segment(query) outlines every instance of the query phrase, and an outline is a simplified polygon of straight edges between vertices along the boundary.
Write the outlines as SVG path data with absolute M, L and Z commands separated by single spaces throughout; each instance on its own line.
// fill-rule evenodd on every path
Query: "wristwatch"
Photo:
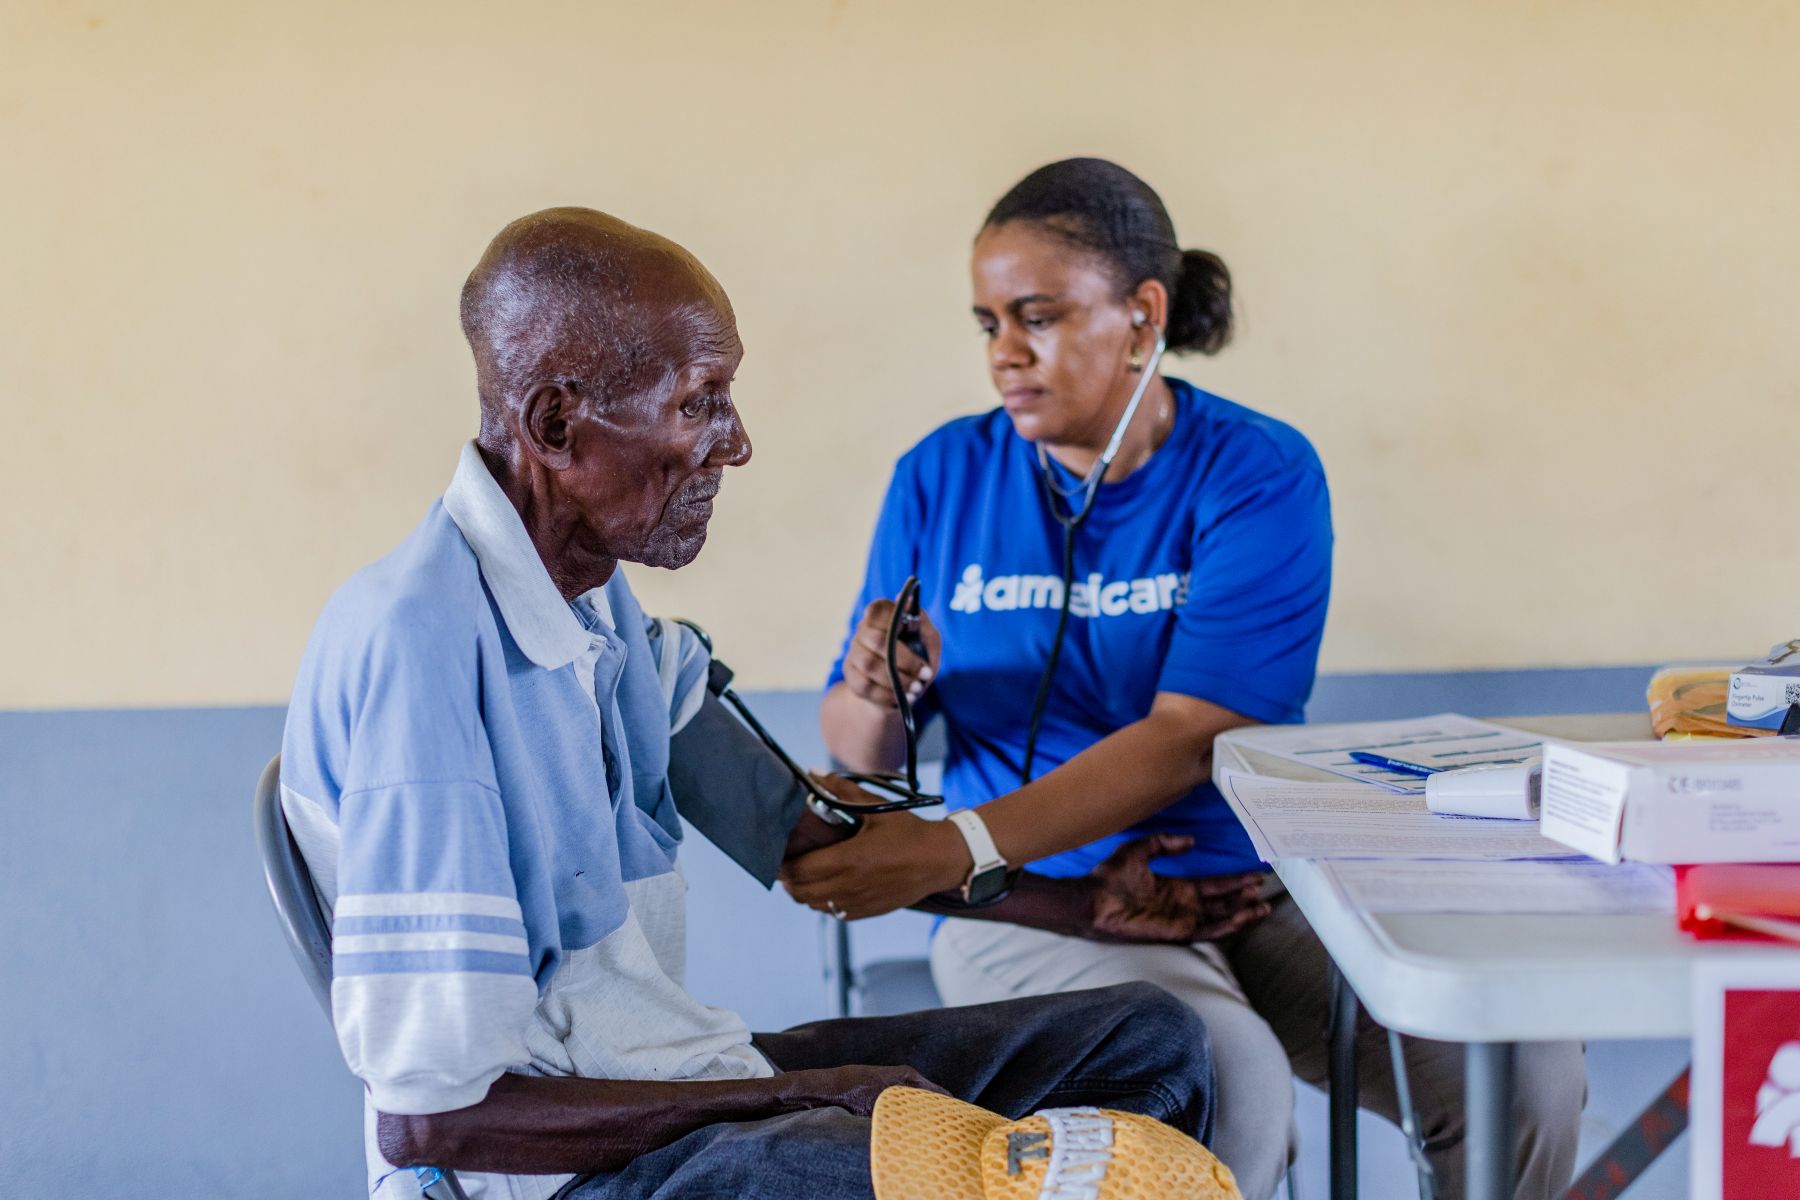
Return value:
M 1009 889 L 1010 883 L 1007 862 L 1000 856 L 982 818 L 973 809 L 964 809 L 949 814 L 948 819 L 959 831 L 967 846 L 973 864 L 961 888 L 963 901 L 972 905 L 984 904 L 997 899 Z

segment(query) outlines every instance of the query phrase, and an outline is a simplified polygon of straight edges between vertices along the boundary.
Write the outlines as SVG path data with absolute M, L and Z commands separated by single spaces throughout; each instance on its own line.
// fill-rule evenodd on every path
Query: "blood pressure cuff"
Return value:
M 709 690 L 698 711 L 670 742 L 669 782 L 678 813 L 767 889 L 775 882 L 790 835 L 803 813 L 806 789 L 768 748 Z

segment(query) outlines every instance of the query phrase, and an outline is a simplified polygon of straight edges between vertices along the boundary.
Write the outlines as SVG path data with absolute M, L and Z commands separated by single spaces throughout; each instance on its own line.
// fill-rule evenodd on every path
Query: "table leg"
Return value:
M 1420 1200 L 1436 1200 L 1436 1180 L 1435 1171 L 1427 1155 L 1416 1109 L 1411 1092 L 1409 1072 L 1406 1065 L 1404 1040 L 1400 1034 L 1388 1030 L 1390 1059 L 1403 1134 L 1418 1177 Z
M 1514 1191 L 1513 1162 L 1514 1132 L 1512 1114 L 1517 1047 L 1510 1043 L 1470 1043 L 1465 1047 L 1466 1161 L 1466 1200 L 1511 1200 Z
M 1334 963 L 1330 969 L 1331 1000 L 1328 1021 L 1329 1062 L 1328 1073 L 1330 1200 L 1356 1200 L 1358 1187 L 1357 1170 L 1357 1140 L 1358 1082 L 1356 1070 L 1356 1040 L 1359 1003 L 1354 990 Z

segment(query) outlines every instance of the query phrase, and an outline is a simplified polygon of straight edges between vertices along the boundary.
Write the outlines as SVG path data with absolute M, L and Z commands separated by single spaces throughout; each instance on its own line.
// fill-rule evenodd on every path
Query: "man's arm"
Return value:
M 909 907 L 929 914 L 1006 922 L 1090 940 L 1113 942 L 1190 943 L 1220 939 L 1261 919 L 1269 910 L 1260 897 L 1265 877 L 1262 872 L 1191 879 L 1158 876 L 1150 870 L 1151 859 L 1185 852 L 1192 847 L 1192 838 L 1160 833 L 1125 844 L 1087 876 L 1061 879 L 1020 871 L 1011 892 L 996 902 L 972 908 L 952 892 L 929 897 Z M 790 836 L 787 858 L 791 859 L 854 835 L 854 830 L 828 825 L 807 811 Z M 845 781 L 826 777 L 820 781 L 837 790 Z
M 1035 862 L 1130 828 L 1207 781 L 1214 734 L 1251 723 L 1249 719 L 1192 697 L 1159 692 L 1149 715 L 1111 734 L 1030 783 L 979 806 L 978 810 L 1005 861 L 1017 863 Z M 874 817 L 856 839 L 784 864 L 781 876 L 789 891 L 804 903 L 827 900 L 854 918 L 878 915 L 961 885 L 969 866 L 967 846 L 954 826 L 901 816 L 901 821 Z
M 683 1082 L 608 1080 L 502 1074 L 480 1103 L 449 1112 L 422 1115 L 378 1114 L 378 1141 L 385 1159 L 398 1167 L 436 1165 L 459 1170 L 520 1174 L 585 1173 L 618 1169 L 638 1157 L 713 1123 L 750 1121 L 815 1107 L 837 1107 L 868 1116 L 879 1093 L 891 1085 L 941 1090 L 907 1067 L 851 1065 L 835 1069 L 787 1072 L 760 1079 Z M 915 908 L 976 919 L 1000 920 L 1100 941 L 1189 943 L 1226 936 L 1267 914 L 1259 896 L 1260 874 L 1187 881 L 1156 876 L 1148 869 L 1151 858 L 1186 851 L 1191 840 L 1167 834 L 1128 843 L 1086 877 L 1062 880 L 1023 872 L 1010 896 L 974 910 L 932 897 Z M 808 812 L 793 831 L 795 854 L 846 836 L 843 827 L 829 826 Z
M 1257 921 L 1269 911 L 1261 899 L 1264 872 L 1188 879 L 1156 875 L 1148 865 L 1155 858 L 1183 853 L 1192 848 L 1193 838 L 1158 833 L 1124 844 L 1087 876 L 1060 879 L 1021 871 L 1010 893 L 998 901 L 977 907 L 963 905 L 955 891 L 930 895 L 907 907 L 937 915 L 1001 921 L 1091 940 L 1119 942 L 1191 943 L 1222 938 Z M 793 862 L 811 851 L 845 840 L 856 831 L 829 826 L 807 811 L 791 834 L 781 879 L 798 901 L 826 912 L 828 901 L 841 906 L 843 902 L 790 873 Z M 942 825 L 903 813 L 868 816 L 864 823 L 907 833 L 929 827 L 935 834 Z M 817 782 L 850 806 L 863 794 L 853 783 L 838 776 L 816 776 Z M 966 847 L 959 852 L 964 871 L 969 867 Z
M 615 1170 L 694 1131 L 714 1123 L 751 1121 L 810 1108 L 839 1107 L 865 1117 L 871 1114 L 876 1098 L 888 1086 L 906 1086 L 942 1091 L 907 1066 L 847 1066 L 839 1068 L 779 1073 L 769 1078 L 683 1082 L 616 1080 L 502 1074 L 479 1103 L 458 1110 L 423 1115 L 378 1114 L 377 1140 L 384 1158 L 396 1167 L 435 1166 L 457 1170 L 509 1174 L 578 1174 Z
M 1125 844 L 1086 877 L 1054 878 L 1021 871 L 1011 892 L 998 902 L 974 908 L 956 903 L 954 895 L 929 897 L 912 908 L 935 914 L 981 920 L 998 920 L 1094 941 L 1128 943 L 1191 943 L 1221 939 L 1260 920 L 1269 911 L 1261 896 L 1265 875 L 1259 872 L 1192 879 L 1157 876 L 1148 868 L 1152 858 L 1182 853 L 1192 847 L 1192 839 L 1160 833 Z
M 911 907 L 938 914 L 1004 921 L 1072 936 L 1111 941 L 1191 942 L 1225 936 L 1260 917 L 1260 874 L 1196 880 L 1164 879 L 1148 870 L 1151 858 L 1187 850 L 1190 840 L 1163 835 L 1129 844 L 1085 878 L 1063 880 L 1023 872 L 1010 895 L 993 904 L 973 909 L 957 905 L 954 896 L 928 897 Z M 760 740 L 710 694 L 672 741 L 670 773 L 679 811 L 765 885 L 775 876 L 778 865 L 855 835 L 855 826 L 827 824 L 804 805 L 805 789 Z M 849 807 L 869 798 L 850 781 L 834 776 L 814 777 Z M 896 818 L 878 815 L 868 820 L 891 821 Z

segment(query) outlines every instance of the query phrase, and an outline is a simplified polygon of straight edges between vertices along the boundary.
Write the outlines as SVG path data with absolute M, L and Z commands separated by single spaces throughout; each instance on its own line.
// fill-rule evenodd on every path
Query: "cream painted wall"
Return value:
M 751 686 L 812 686 L 834 649 L 890 460 L 941 419 L 991 404 L 967 307 L 965 249 L 987 204 L 1031 166 L 1076 152 L 1116 157 L 1162 190 L 1185 243 L 1219 250 L 1237 274 L 1243 321 L 1233 349 L 1183 366 L 1190 379 L 1298 424 L 1318 445 L 1334 484 L 1339 572 L 1324 660 L 1329 670 L 1622 662 L 1747 653 L 1800 632 L 1800 542 L 1790 500 L 1800 416 L 1800 18 L 1788 0 L 1717 3 L 868 3 L 55 3 L 4 0 L 0 8 L 0 378 L 8 434 L 0 454 L 0 706 L 251 702 L 283 698 L 311 621 L 332 586 L 403 536 L 442 487 L 473 418 L 471 378 L 455 325 L 456 288 L 488 237 L 513 215 L 555 203 L 593 204 L 675 237 L 704 258 L 734 296 L 750 352 L 738 386 L 757 458 L 727 484 L 709 549 L 687 572 L 636 576 L 648 605 L 708 623 Z

